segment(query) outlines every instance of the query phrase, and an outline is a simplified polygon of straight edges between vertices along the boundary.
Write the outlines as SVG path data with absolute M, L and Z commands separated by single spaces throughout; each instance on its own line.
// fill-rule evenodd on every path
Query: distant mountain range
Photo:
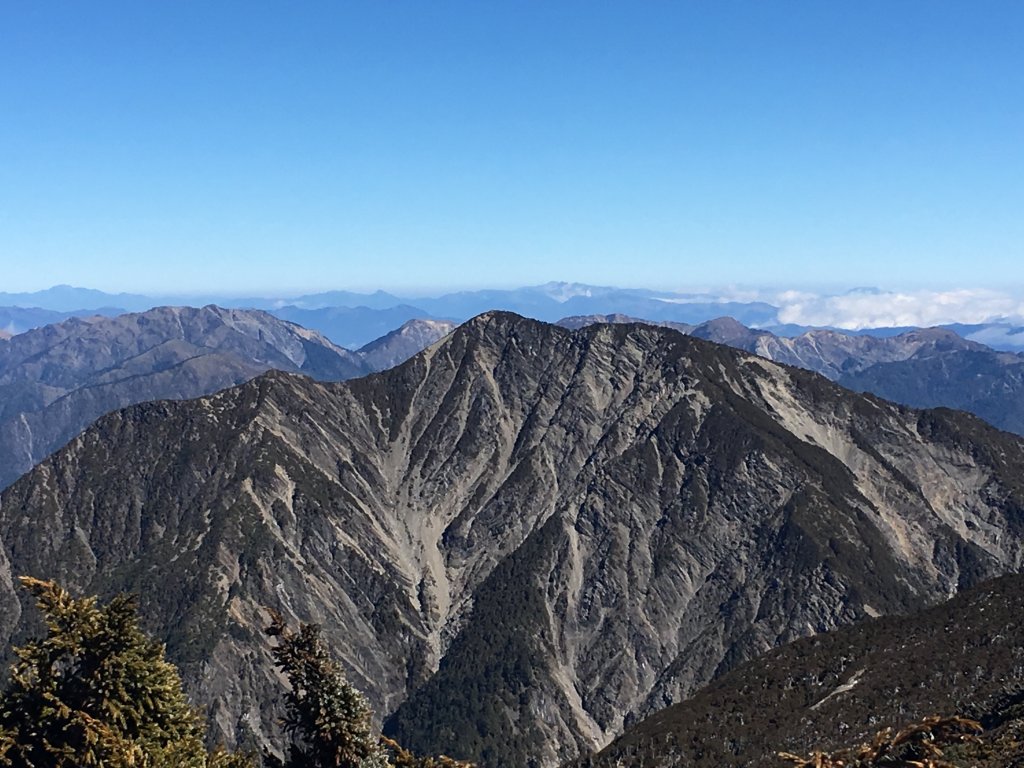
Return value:
M 473 758 L 485 766 L 552 765 L 606 745 L 625 729 L 772 647 L 878 614 L 904 613 L 1024 564 L 1024 441 L 959 411 L 916 411 L 844 389 L 818 375 L 663 328 L 632 324 L 590 326 L 574 332 L 505 313 L 487 313 L 396 368 L 338 384 L 275 371 L 201 400 L 148 402 L 106 415 L 0 495 L 0 647 L 33 631 L 11 574 L 45 575 L 90 593 L 138 592 L 146 625 L 158 633 L 227 742 L 260 738 L 279 726 L 256 707 L 278 686 L 262 633 L 267 605 L 291 620 L 319 622 L 350 677 L 386 718 L 386 731 L 419 751 Z
M 247 380 L 271 368 L 299 372 L 330 381 L 366 374 L 371 370 L 358 355 L 336 346 L 322 336 L 259 311 L 207 308 L 163 308 L 111 318 L 72 319 L 15 336 L 0 345 L 0 489 L 9 483 L 108 411 L 144 400 L 197 397 Z
M 915 326 L 889 327 L 893 313 L 884 311 L 891 304 L 904 305 L 909 297 L 872 289 L 856 289 L 835 297 L 815 297 L 826 308 L 806 312 L 807 296 L 781 294 L 771 301 L 723 295 L 595 286 L 577 283 L 556 282 L 513 289 L 465 291 L 434 296 L 402 297 L 382 291 L 368 293 L 329 291 L 296 296 L 244 297 L 220 295 L 171 295 L 146 297 L 138 294 L 111 294 L 63 285 L 32 293 L 0 293 L 0 328 L 16 333 L 64 318 L 39 315 L 40 310 L 77 315 L 142 311 L 158 306 L 200 306 L 211 304 L 231 308 L 263 309 L 321 332 L 337 344 L 351 348 L 362 346 L 411 318 L 442 319 L 460 322 L 488 310 L 505 310 L 549 322 L 573 315 L 626 315 L 651 321 L 694 325 L 728 315 L 746 326 L 763 329 L 784 337 L 795 336 L 816 328 L 829 330 L 830 326 L 799 325 L 792 318 L 804 316 L 819 324 L 829 315 L 841 326 L 843 302 L 870 300 L 877 322 L 866 325 L 858 319 L 855 331 L 843 331 L 849 335 L 890 336 L 913 330 Z M 1024 351 L 1024 318 L 995 319 L 975 325 L 944 325 L 964 337 L 1003 351 Z M 961 310 L 949 309 L 951 319 L 986 316 L 980 297 Z M 958 298 L 940 295 L 910 297 L 916 307 L 945 306 Z M 13 312 L 35 307 L 36 315 Z M 836 300 L 838 309 L 827 310 Z M 338 309 L 361 310 L 346 313 Z
M 74 318 L 0 340 L 0 490 L 108 411 L 147 400 L 194 398 L 246 381 L 269 369 L 297 372 L 327 381 L 348 379 L 398 364 L 452 331 L 453 323 L 414 319 L 357 352 L 341 348 L 317 333 L 258 310 L 207 308 L 167 307 L 112 317 Z

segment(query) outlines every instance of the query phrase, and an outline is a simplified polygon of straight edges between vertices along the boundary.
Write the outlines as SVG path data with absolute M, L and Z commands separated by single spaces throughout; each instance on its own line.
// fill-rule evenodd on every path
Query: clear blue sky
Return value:
M 0 290 L 31 290 L 65 282 L 110 290 L 274 291 L 381 287 L 396 290 L 518 285 L 558 280 L 682 289 L 718 285 L 1024 286 L 1024 2 L 575 2 L 122 2 L 0 2 Z

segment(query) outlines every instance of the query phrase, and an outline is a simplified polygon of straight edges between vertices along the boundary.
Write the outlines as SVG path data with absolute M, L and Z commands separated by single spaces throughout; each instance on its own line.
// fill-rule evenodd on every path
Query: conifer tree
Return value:
M 102 607 L 94 597 L 76 599 L 52 582 L 23 577 L 20 582 L 34 595 L 46 621 L 47 635 L 16 649 L 8 687 L 0 696 L 0 766 L 11 768 L 248 768 L 249 759 L 219 750 L 211 755 L 205 751 L 203 722 L 184 695 L 177 669 L 164 658 L 164 647 L 146 636 L 139 628 L 134 598 L 121 595 Z
M 291 686 L 285 697 L 286 710 L 283 723 L 286 732 L 292 739 L 285 752 L 284 761 L 268 757 L 267 764 L 283 768 L 381 768 L 391 765 L 371 729 L 371 711 L 363 695 L 347 681 L 341 668 L 333 659 L 317 625 L 303 625 L 298 632 L 290 631 L 280 614 L 274 612 L 267 633 L 278 639 L 273 654 L 277 666 L 288 678 Z

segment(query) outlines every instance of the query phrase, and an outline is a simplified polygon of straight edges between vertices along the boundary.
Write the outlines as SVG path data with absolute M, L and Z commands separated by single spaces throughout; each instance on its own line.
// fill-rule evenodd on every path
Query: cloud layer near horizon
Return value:
M 1024 300 L 995 291 L 978 289 L 963 289 L 950 291 L 893 292 L 870 290 L 827 296 L 796 291 L 787 291 L 777 295 L 773 302 L 779 309 L 778 316 L 780 323 L 813 326 L 828 326 L 852 330 L 879 327 L 930 326 L 953 323 L 969 324 L 990 322 L 1002 319 L 1018 319 L 1024 317 Z

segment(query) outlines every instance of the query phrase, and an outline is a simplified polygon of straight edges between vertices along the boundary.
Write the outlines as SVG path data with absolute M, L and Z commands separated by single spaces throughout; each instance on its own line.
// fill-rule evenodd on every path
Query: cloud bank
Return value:
M 796 291 L 786 291 L 776 296 L 773 303 L 779 307 L 779 323 L 813 326 L 828 326 L 852 330 L 881 327 L 930 326 L 953 323 L 971 324 L 1024 318 L 1024 300 L 996 291 L 977 289 L 942 291 L 893 292 L 870 289 L 859 289 L 839 295 L 826 296 Z

